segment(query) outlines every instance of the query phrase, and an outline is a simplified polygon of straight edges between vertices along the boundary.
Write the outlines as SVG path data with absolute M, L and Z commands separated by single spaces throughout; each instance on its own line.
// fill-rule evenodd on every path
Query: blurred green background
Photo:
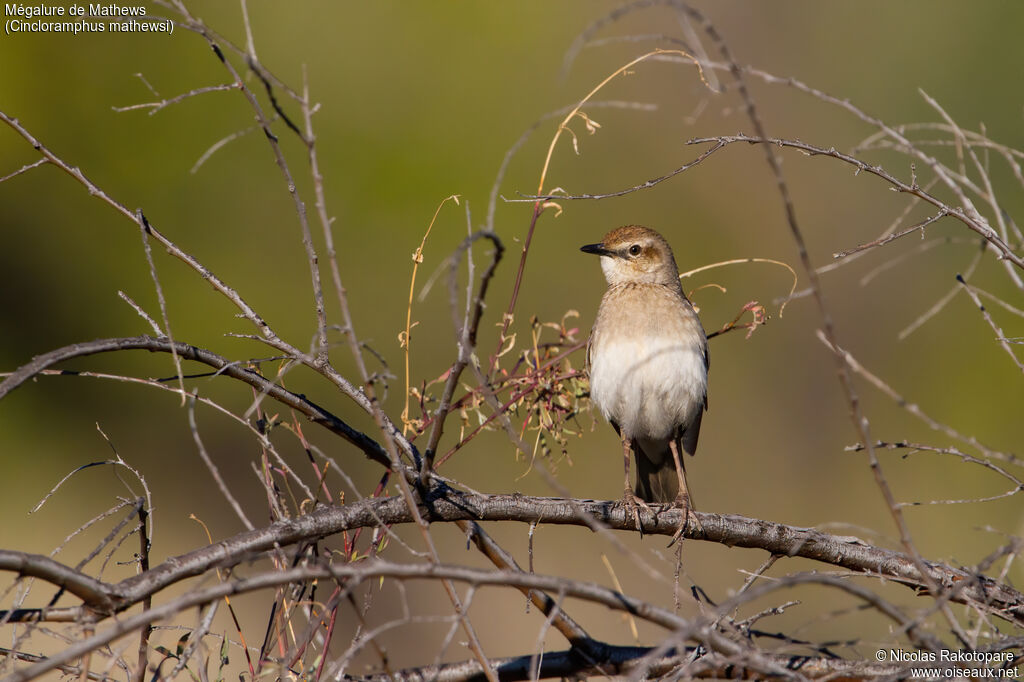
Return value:
M 402 406 L 402 354 L 396 337 L 404 327 L 412 255 L 441 199 L 458 193 L 463 206 L 445 205 L 427 243 L 416 293 L 466 234 L 466 205 L 475 229 L 484 223 L 491 186 L 509 146 L 547 113 L 573 103 L 623 63 L 685 31 L 674 11 L 660 6 L 632 14 L 597 31 L 562 77 L 564 54 L 587 26 L 621 4 L 587 1 L 496 3 L 446 2 L 286 3 L 249 1 L 255 48 L 263 65 L 296 90 L 308 79 L 324 187 L 357 334 L 384 357 L 392 374 L 385 406 L 396 421 Z M 292 201 L 263 135 L 252 131 L 231 141 L 190 172 L 211 145 L 254 126 L 253 114 L 238 91 L 208 93 L 155 112 L 114 110 L 231 80 L 202 38 L 180 28 L 172 35 L 6 35 L 0 38 L 0 109 L 19 120 L 45 145 L 130 209 L 142 207 L 151 223 L 235 288 L 291 343 L 308 349 L 315 330 L 308 271 Z M 726 323 L 750 299 L 768 305 L 773 318 L 748 341 L 737 332 L 712 341 L 710 409 L 689 475 L 698 508 L 828 529 L 892 546 L 896 532 L 863 455 L 843 451 L 856 440 L 831 357 L 815 337 L 821 319 L 809 297 L 777 310 L 792 281 L 782 268 L 747 264 L 701 273 L 684 286 L 705 287 L 693 295 L 709 331 Z M 935 98 L 958 123 L 1013 148 L 1023 148 L 1021 3 L 907 2 L 700 2 L 740 63 L 802 80 L 893 124 L 941 120 L 918 90 Z M 143 473 L 155 497 L 156 561 L 206 542 L 189 513 L 204 519 L 216 539 L 242 529 L 197 456 L 184 410 L 173 395 L 138 386 L 76 377 L 47 377 L 23 386 L 0 403 L 1 547 L 48 554 L 73 530 L 127 492 L 108 467 L 79 472 L 35 515 L 27 512 L 71 469 L 112 456 L 98 423 L 122 457 Z M 839 338 L 860 361 L 930 415 L 999 451 L 1019 451 L 1024 425 L 1021 377 L 964 294 L 903 341 L 897 334 L 948 292 L 979 250 L 972 233 L 949 220 L 929 228 L 926 239 L 955 238 L 861 282 L 874 268 L 922 247 L 915 235 L 822 276 Z M 116 294 L 121 290 L 159 317 L 138 229 L 55 168 L 44 166 L 0 184 L 0 370 L 11 371 L 36 355 L 79 340 L 149 333 L 148 327 Z M 800 264 L 761 149 L 736 145 L 654 189 L 596 202 L 567 202 L 540 217 L 527 265 L 514 329 L 527 339 L 529 316 L 552 321 L 575 308 L 585 338 L 605 286 L 596 262 L 577 250 L 619 224 L 644 223 L 667 235 L 682 271 L 733 258 L 764 257 Z M 697 156 L 690 137 L 753 131 L 734 90 L 712 95 L 689 66 L 650 60 L 608 86 L 596 99 L 641 103 L 657 109 L 584 108 L 602 127 L 592 137 L 577 120 L 578 156 L 565 136 L 558 144 L 545 186 L 574 193 L 614 191 L 663 174 Z M 874 238 L 901 216 L 908 199 L 833 160 L 780 152 L 813 263 L 828 264 L 832 253 Z M 905 510 L 918 547 L 928 558 L 974 565 L 1003 541 L 1000 532 L 1024 533 L 1020 495 L 980 504 L 923 506 Z M 179 262 L 154 249 L 175 337 L 236 359 L 271 355 L 265 348 L 224 333 L 252 333 L 230 305 Z M 769 134 L 847 151 L 875 130 L 840 110 L 787 87 L 750 80 Z M 991 472 L 944 455 L 880 453 L 897 498 L 906 502 L 996 496 L 1010 484 Z M 621 494 L 621 461 L 614 433 L 597 415 L 585 415 L 567 458 L 546 463 L 576 497 L 615 499 Z M 453 459 L 446 473 L 481 491 L 555 494 L 499 434 L 482 438 Z M 251 466 L 260 451 L 242 428 L 202 408 L 197 415 L 205 445 L 257 524 L 266 520 L 266 505 Z M 608 552 L 626 581 L 636 567 L 585 531 L 540 527 L 537 538 L 538 569 L 611 584 L 598 556 Z M 412 382 L 439 377 L 455 354 L 443 277 L 413 310 Z M 494 228 L 507 247 L 482 325 L 481 352 L 491 352 L 529 223 L 531 205 L 497 201 Z M 865 382 L 856 382 L 874 438 L 969 448 L 919 422 Z M 764 559 L 758 553 L 686 544 L 686 576 L 721 597 Z M 499 191 L 506 197 L 534 193 L 556 122 L 548 117 L 519 150 Z M 170 357 L 128 353 L 77 360 L 66 367 L 150 376 L 172 375 Z M 286 382 L 370 433 L 372 423 L 322 381 L 299 369 Z M 380 472 L 347 445 L 307 425 L 306 434 L 345 466 L 366 495 Z M 246 42 L 240 8 L 231 2 L 194 2 L 192 12 L 238 46 Z M 12 129 L 0 129 L 0 177 L 36 160 L 37 154 Z M 314 203 L 302 146 L 280 121 L 274 124 L 310 213 Z M 986 159 L 1005 210 L 1020 216 L 1022 190 L 1000 158 Z M 987 255 L 972 280 L 1022 307 L 1002 265 Z M 540 620 L 532 613 L 488 653 L 505 656 L 532 647 Z M 252 396 L 244 388 L 208 378 L 189 385 L 242 411 Z M 436 529 L 448 560 L 475 562 L 455 529 Z M 865 154 L 907 180 L 911 163 L 894 153 Z M 629 538 L 631 546 L 673 564 L 660 539 Z M 629 631 L 613 618 L 593 633 L 624 644 Z M 525 527 L 495 530 L 518 553 L 526 547 Z M 1007 336 L 1023 336 L 1021 320 L 992 307 Z M 73 563 L 99 538 L 74 539 L 62 556 Z M 638 596 L 669 602 L 669 586 L 639 587 Z M 346 347 L 332 352 L 338 368 L 357 380 Z M 485 645 L 509 624 L 481 619 Z M 305 457 L 284 433 L 280 445 L 303 467 Z M 931 213 L 918 206 L 900 223 L 906 227 Z M 290 117 L 301 119 L 297 104 L 281 98 Z M 332 323 L 341 323 L 333 297 L 328 297 Z M 267 107 L 260 82 L 245 74 Z

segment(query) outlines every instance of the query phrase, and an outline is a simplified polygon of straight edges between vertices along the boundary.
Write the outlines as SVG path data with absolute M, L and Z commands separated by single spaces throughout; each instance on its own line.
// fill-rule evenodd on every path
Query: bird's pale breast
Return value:
M 610 288 L 602 301 L 595 324 L 590 351 L 591 398 L 606 418 L 617 423 L 625 437 L 664 440 L 670 438 L 678 427 L 688 425 L 703 407 L 707 383 L 707 372 L 704 354 L 705 336 L 695 312 L 676 290 L 662 285 L 636 284 Z

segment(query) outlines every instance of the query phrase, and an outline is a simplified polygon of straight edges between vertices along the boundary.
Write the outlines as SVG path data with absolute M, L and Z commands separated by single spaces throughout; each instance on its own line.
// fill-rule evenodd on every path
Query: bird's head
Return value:
M 584 245 L 580 250 L 584 252 L 599 255 L 606 279 L 610 285 L 630 283 L 645 283 L 678 286 L 678 270 L 669 244 L 657 231 L 641 226 L 631 225 L 617 228 L 608 232 L 600 243 Z

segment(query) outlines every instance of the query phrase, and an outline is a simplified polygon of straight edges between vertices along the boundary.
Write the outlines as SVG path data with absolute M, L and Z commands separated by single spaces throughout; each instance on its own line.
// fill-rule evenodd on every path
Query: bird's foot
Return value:
M 669 507 L 671 509 L 682 509 L 682 521 L 679 527 L 673 536 L 668 546 L 670 547 L 680 540 L 689 527 L 697 531 L 702 535 L 706 533 L 689 499 L 689 496 L 681 493 Z
M 651 507 L 635 494 L 632 489 L 626 488 L 621 503 L 626 511 L 627 516 L 632 515 L 638 531 L 643 535 L 643 528 L 641 521 L 639 510 L 641 507 L 651 513 Z

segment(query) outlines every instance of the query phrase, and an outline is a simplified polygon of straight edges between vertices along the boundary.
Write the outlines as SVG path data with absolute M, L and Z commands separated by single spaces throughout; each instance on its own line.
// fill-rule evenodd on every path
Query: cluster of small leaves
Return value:
M 568 448 L 569 437 L 579 437 L 581 429 L 578 418 L 581 413 L 590 414 L 589 393 L 589 381 L 584 371 L 573 366 L 572 357 L 583 358 L 578 352 L 586 343 L 578 339 L 580 331 L 578 327 L 569 327 L 567 322 L 579 317 L 578 311 L 570 310 L 557 322 L 542 322 L 535 316 L 531 316 L 529 347 L 519 349 L 515 362 L 509 370 L 498 368 L 499 384 L 510 392 L 509 409 L 522 422 L 519 437 L 531 445 L 533 459 L 539 454 L 550 459 L 557 449 L 559 456 L 553 463 L 565 459 L 571 464 Z M 533 434 L 532 442 L 526 437 Z
M 164 658 L 155 668 L 156 672 L 155 679 L 159 676 L 164 667 L 164 663 L 174 661 L 176 665 L 184 668 L 192 680 L 199 682 L 203 680 L 213 680 L 217 682 L 222 682 L 226 679 L 225 668 L 230 662 L 229 654 L 231 642 L 226 636 L 221 636 L 221 645 L 217 654 L 217 667 L 215 677 L 210 675 L 210 666 L 212 657 L 208 651 L 205 658 L 198 659 L 196 663 L 202 666 L 197 673 L 188 663 L 187 653 L 192 633 L 191 630 L 180 637 L 173 652 L 166 647 L 158 645 L 154 647 L 155 651 L 161 654 Z
M 491 362 L 492 370 L 484 383 L 475 385 L 463 382 L 461 396 L 453 400 L 452 410 L 457 413 L 459 427 L 458 438 L 438 460 L 438 466 L 485 430 L 512 429 L 519 442 L 526 444 L 533 460 L 538 454 L 555 462 L 569 458 L 569 439 L 580 435 L 578 416 L 589 413 L 589 384 L 584 369 L 573 364 L 582 362 L 582 350 L 586 343 L 578 327 L 571 324 L 580 314 L 570 309 L 557 321 L 543 321 L 531 315 L 526 343 L 522 343 L 522 332 L 502 334 Z M 432 380 L 410 389 L 411 397 L 417 402 L 421 417 L 406 419 L 405 426 L 413 431 L 413 438 L 431 429 L 439 400 L 436 394 L 448 379 L 449 370 Z M 483 376 L 483 372 L 466 376 Z

